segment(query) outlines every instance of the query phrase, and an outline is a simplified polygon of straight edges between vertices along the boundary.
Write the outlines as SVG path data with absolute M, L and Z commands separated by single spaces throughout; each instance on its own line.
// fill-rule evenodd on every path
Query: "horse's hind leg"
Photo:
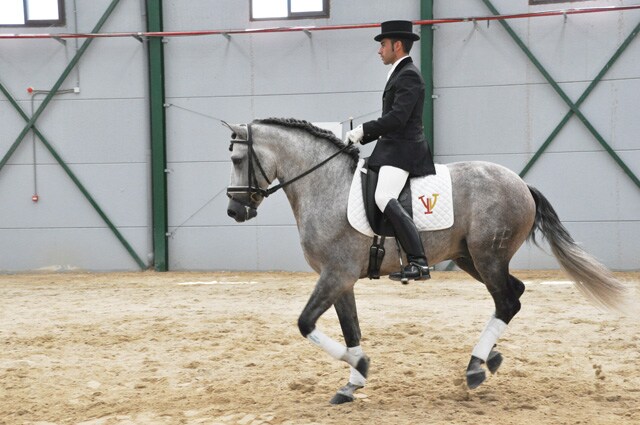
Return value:
M 358 319 L 354 293 L 352 288 L 346 291 L 336 302 L 334 306 L 340 322 L 341 327 L 347 346 L 347 350 L 351 355 L 359 356 L 363 355 L 363 351 L 360 345 L 361 334 Z M 366 378 L 354 367 L 350 365 L 350 377 L 348 383 L 337 391 L 335 395 L 331 400 L 331 404 L 340 404 L 353 401 L 355 391 L 365 386 L 366 382 Z
M 468 257 L 461 257 L 454 260 L 454 263 L 461 269 L 466 272 L 481 283 L 485 283 L 475 267 L 472 259 Z M 502 355 L 496 350 L 492 348 L 486 359 L 486 363 L 487 367 L 492 374 L 495 374 L 501 365 L 503 360 Z M 477 365 L 470 362 L 471 370 L 477 372 L 471 374 L 476 376 L 477 380 L 481 379 L 484 380 L 483 372 L 481 367 L 482 363 L 481 362 Z
M 472 260 L 468 257 L 461 257 L 453 260 L 456 265 L 461 269 L 466 272 L 470 275 L 475 279 L 482 283 L 484 283 Z
M 508 266 L 493 270 L 489 269 L 478 271 L 493 298 L 496 309 L 494 314 L 485 327 L 478 342 L 474 348 L 466 373 L 468 387 L 472 389 L 478 387 L 487 377 L 482 365 L 486 363 L 491 373 L 495 373 L 502 362 L 502 356 L 494 348 L 497 341 L 506 329 L 508 324 L 520 309 L 520 297 L 524 291 L 524 284 L 508 273 Z

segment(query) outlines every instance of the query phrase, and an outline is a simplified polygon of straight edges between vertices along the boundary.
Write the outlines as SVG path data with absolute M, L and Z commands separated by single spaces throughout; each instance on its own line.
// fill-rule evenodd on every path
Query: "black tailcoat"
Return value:
M 420 72 L 413 63 L 412 59 L 408 56 L 399 63 L 387 82 L 383 95 L 383 108 L 381 117 L 363 124 L 364 137 L 361 144 L 368 143 L 378 139 L 377 143 L 369 159 L 369 164 L 376 167 L 388 165 L 403 169 L 409 172 L 411 176 L 421 176 L 436 173 L 431 152 L 424 137 L 422 119 L 425 90 L 425 85 Z

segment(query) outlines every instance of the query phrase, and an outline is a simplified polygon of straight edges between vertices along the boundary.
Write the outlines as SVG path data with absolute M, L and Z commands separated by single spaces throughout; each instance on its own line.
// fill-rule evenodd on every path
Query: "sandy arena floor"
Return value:
M 513 272 L 527 283 L 521 312 L 513 321 L 498 347 L 506 359 L 498 373 L 473 392 L 465 388 L 464 373 L 471 351 L 494 307 L 485 288 L 460 272 L 434 272 L 431 282 L 403 286 L 387 280 L 358 282 L 356 287 L 364 347 L 372 361 L 368 386 L 361 390 L 356 402 L 334 407 L 327 402 L 348 379 L 348 366 L 331 359 L 300 336 L 295 322 L 315 283 L 315 275 L 287 273 L 144 273 L 114 274 L 25 274 L 0 276 L 0 424 L 106 424 L 617 424 L 640 424 L 640 320 L 604 313 L 591 306 L 559 272 Z M 318 323 L 321 330 L 337 339 L 341 336 L 335 313 L 331 309 Z M 617 274 L 636 288 L 640 287 L 640 273 Z

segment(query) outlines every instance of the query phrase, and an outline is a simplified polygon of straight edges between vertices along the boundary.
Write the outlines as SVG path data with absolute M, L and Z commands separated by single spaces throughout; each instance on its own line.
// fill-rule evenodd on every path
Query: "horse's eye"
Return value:
M 232 157 L 231 160 L 233 164 L 233 165 L 237 166 L 241 165 L 242 161 L 242 158 L 240 157 Z

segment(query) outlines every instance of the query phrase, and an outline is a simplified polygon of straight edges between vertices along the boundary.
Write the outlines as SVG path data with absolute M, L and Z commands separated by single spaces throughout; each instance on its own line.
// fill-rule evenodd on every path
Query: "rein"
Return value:
M 270 188 L 266 189 L 261 188 L 258 183 L 255 170 L 254 161 L 263 177 L 270 186 L 271 182 L 267 177 L 265 172 L 254 150 L 253 143 L 251 124 L 247 124 L 247 140 L 243 140 L 231 139 L 230 151 L 235 143 L 246 144 L 248 147 L 248 186 L 231 186 L 227 188 L 227 196 L 231 198 L 231 195 L 235 193 L 249 193 L 252 199 L 257 195 L 267 198 L 266 197 L 306 176 L 324 165 L 330 161 L 351 146 L 352 143 L 349 143 L 327 158 L 306 171 L 288 181 L 279 184 Z

